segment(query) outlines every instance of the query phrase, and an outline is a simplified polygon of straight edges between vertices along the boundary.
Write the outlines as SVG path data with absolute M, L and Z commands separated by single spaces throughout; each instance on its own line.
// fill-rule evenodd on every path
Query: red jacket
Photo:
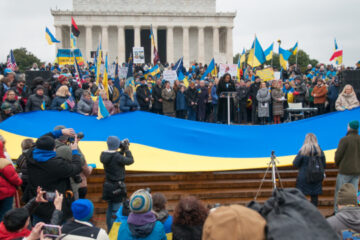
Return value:
M 2 221 L 0 224 L 0 239 L 3 240 L 10 240 L 20 238 L 26 237 L 30 235 L 31 231 L 27 229 L 24 229 L 19 232 L 9 232 L 5 227 Z
M 20 186 L 22 184 L 22 180 L 21 179 L 18 175 L 14 167 L 10 161 L 5 158 L 3 151 L 3 144 L 0 140 L 0 200 L 5 199 L 5 198 L 14 196 L 16 191 L 16 187 Z

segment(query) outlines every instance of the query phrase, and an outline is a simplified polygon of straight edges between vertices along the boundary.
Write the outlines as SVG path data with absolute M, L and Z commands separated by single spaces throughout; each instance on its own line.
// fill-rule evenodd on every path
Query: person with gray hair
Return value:
M 82 95 L 80 100 L 77 105 L 77 112 L 83 115 L 85 115 L 87 116 L 91 114 L 93 107 L 94 102 L 93 101 L 91 97 L 91 93 L 88 91 L 84 91 Z

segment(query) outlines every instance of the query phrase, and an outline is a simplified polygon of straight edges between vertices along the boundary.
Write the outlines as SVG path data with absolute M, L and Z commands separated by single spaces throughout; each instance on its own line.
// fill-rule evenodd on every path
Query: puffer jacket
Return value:
M 25 110 L 27 112 L 31 111 L 35 111 L 42 110 L 41 106 L 45 101 L 45 109 L 48 109 L 50 105 L 50 98 L 44 94 L 43 96 L 40 96 L 36 94 L 34 94 L 30 96 L 27 102 Z
M 132 111 L 138 109 L 138 107 L 137 103 L 132 100 L 131 99 L 127 94 L 123 94 L 120 98 L 120 111 L 123 112 L 127 112 Z
M 351 94 L 346 94 L 344 93 L 339 95 L 339 97 L 337 98 L 335 106 L 337 111 L 339 111 L 350 110 L 354 108 L 359 107 L 359 102 L 357 98 L 355 93 L 354 92 Z
M 16 191 L 16 187 L 20 186 L 22 184 L 22 180 L 21 179 L 18 175 L 14 167 L 11 162 L 4 157 L 0 157 L 0 200 L 10 197 L 14 196 Z
M 60 110 L 58 111 L 64 110 L 61 106 L 67 99 L 69 97 L 64 97 L 56 96 L 52 101 L 50 108 L 52 110 Z
M 91 98 L 90 100 L 83 98 L 85 97 L 81 97 L 81 98 L 77 105 L 77 112 L 84 115 L 91 115 L 92 110 L 94 102 L 93 102 Z

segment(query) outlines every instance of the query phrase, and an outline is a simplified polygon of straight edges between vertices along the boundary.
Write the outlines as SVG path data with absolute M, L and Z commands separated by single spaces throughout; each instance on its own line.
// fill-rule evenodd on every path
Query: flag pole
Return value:
M 274 47 L 272 49 L 272 53 L 271 64 L 271 68 L 273 68 L 273 55 L 274 55 L 273 51 Z M 274 42 L 272 43 L 274 44 Z M 275 45 L 273 45 L 273 46 L 274 46 Z
M 298 63 L 297 65 L 298 61 L 298 54 L 299 50 L 298 41 L 297 42 L 297 47 L 296 60 L 296 68 L 298 68 Z

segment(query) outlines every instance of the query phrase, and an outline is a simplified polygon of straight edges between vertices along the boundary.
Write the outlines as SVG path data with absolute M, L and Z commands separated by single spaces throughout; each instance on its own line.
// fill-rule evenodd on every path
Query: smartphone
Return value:
M 61 235 L 61 226 L 57 225 L 49 225 L 45 224 L 42 229 L 42 230 L 44 237 L 60 237 Z
M 44 196 L 46 198 L 44 199 L 50 202 L 53 202 L 56 196 L 56 193 L 54 192 L 46 192 Z

